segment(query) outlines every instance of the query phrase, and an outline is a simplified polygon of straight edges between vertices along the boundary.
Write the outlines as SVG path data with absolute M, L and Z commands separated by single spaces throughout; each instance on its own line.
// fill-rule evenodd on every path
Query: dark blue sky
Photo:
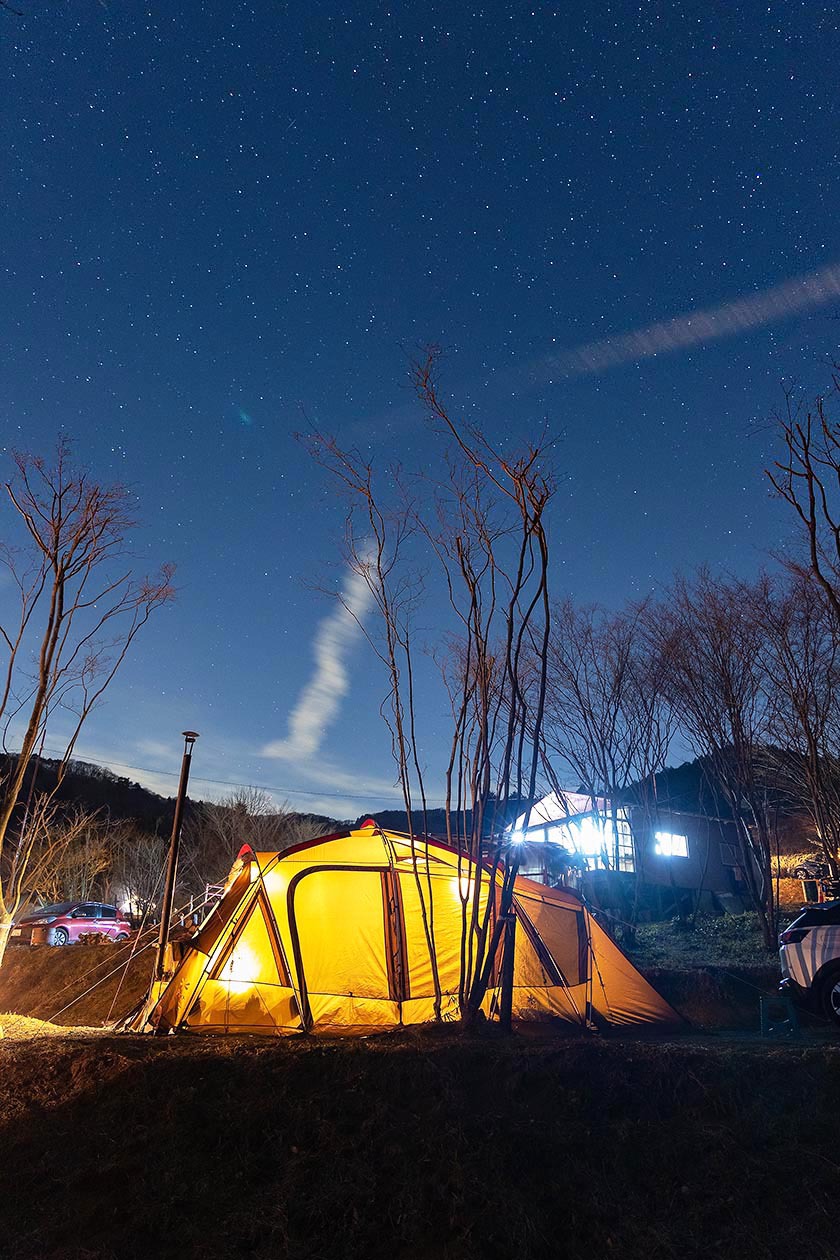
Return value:
M 749 573 L 789 538 L 790 522 L 761 480 L 770 440 L 750 427 L 779 405 L 783 379 L 821 388 L 837 342 L 837 303 L 824 298 L 680 349 L 570 376 L 551 357 L 702 309 L 720 308 L 840 262 L 837 66 L 840 58 L 836 7 L 817 3 L 525 5 L 236 5 L 188 0 L 178 6 L 19 0 L 22 17 L 0 10 L 3 105 L 2 445 L 46 450 L 63 428 L 100 475 L 130 480 L 143 508 L 143 555 L 177 562 L 180 600 L 147 634 L 82 741 L 79 753 L 163 772 L 177 763 L 181 728 L 201 730 L 194 771 L 213 779 L 277 785 L 298 803 L 354 814 L 383 804 L 393 775 L 377 712 L 384 685 L 363 643 L 340 642 L 349 689 L 310 755 L 262 756 L 268 744 L 286 739 L 290 715 L 313 672 L 313 644 L 332 605 L 313 586 L 341 582 L 342 504 L 292 436 L 312 423 L 360 445 L 377 462 L 421 463 L 433 448 L 406 386 L 406 355 L 423 342 L 447 346 L 446 391 L 497 439 L 530 432 L 546 419 L 564 438 L 557 455 L 565 480 L 551 520 L 555 591 L 617 604 L 700 562 Z M 443 726 L 429 693 L 425 755 L 434 773 Z

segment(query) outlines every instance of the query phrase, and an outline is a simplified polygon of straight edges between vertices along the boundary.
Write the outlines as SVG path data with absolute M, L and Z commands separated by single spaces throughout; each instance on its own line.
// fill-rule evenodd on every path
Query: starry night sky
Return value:
M 741 299 L 840 262 L 837 66 L 840 62 L 836 7 L 817 3 L 527 5 L 202 3 L 18 2 L 23 17 L 0 9 L 3 156 L 0 443 L 44 451 L 64 429 L 100 477 L 126 479 L 137 492 L 145 525 L 137 546 L 145 562 L 176 561 L 180 599 L 144 636 L 77 750 L 171 793 L 183 728 L 202 732 L 194 760 L 195 795 L 222 791 L 207 780 L 275 785 L 298 806 L 347 816 L 390 803 L 392 767 L 377 711 L 384 684 L 364 643 L 347 646 L 348 692 L 315 757 L 282 760 L 260 754 L 287 734 L 289 716 L 313 669 L 312 643 L 332 604 L 316 587 L 340 582 L 343 503 L 293 435 L 317 424 L 378 462 L 422 463 L 432 444 L 407 385 L 407 359 L 424 342 L 447 347 L 444 386 L 452 404 L 500 440 L 551 424 L 564 480 L 552 517 L 553 591 L 617 605 L 702 562 L 748 575 L 791 538 L 792 523 L 762 482 L 771 440 L 761 423 L 780 403 L 783 380 L 823 388 L 837 344 L 839 298 L 684 348 L 575 374 L 561 367 L 575 348 Z M 432 778 L 444 727 L 430 689 L 423 717 Z

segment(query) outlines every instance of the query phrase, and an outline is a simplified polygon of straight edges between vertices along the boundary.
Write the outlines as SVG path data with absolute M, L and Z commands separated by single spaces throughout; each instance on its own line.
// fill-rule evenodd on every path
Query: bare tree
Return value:
M 356 450 L 343 450 L 332 437 L 317 433 L 304 439 L 312 456 L 342 482 L 350 502 L 345 531 L 346 559 L 353 573 L 362 581 L 376 613 L 376 628 L 372 631 L 340 593 L 338 597 L 384 666 L 389 686 L 379 710 L 390 734 L 392 752 L 402 795 L 413 857 L 412 868 L 432 979 L 434 1016 L 437 1021 L 442 1018 L 442 997 L 434 933 L 434 905 L 429 867 L 426 787 L 418 749 L 414 700 L 414 652 L 411 618 L 422 586 L 416 571 L 404 561 L 404 546 L 413 533 L 416 517 L 399 469 L 390 469 L 389 482 L 397 491 L 397 503 L 386 507 L 381 501 L 372 465 Z M 419 848 L 413 822 L 415 802 L 419 803 L 424 821 Z M 425 882 L 420 875 L 421 858 L 426 870 Z
M 7 655 L 0 686 L 0 718 L 5 752 L 10 740 L 20 745 L 17 756 L 0 790 L 0 963 L 3 957 L 14 913 L 27 889 L 19 873 L 32 868 L 27 851 L 32 827 L 21 820 L 19 807 L 28 766 L 43 745 L 49 725 L 60 711 L 65 726 L 55 792 L 62 780 L 84 722 L 116 674 L 134 640 L 153 612 L 173 598 L 172 569 L 167 565 L 155 579 L 134 577 L 126 546 L 133 524 L 129 509 L 131 495 L 124 486 L 102 486 L 74 464 L 68 442 L 60 440 L 53 464 L 28 454 L 15 454 L 16 475 L 6 486 L 8 501 L 27 542 L 22 547 L 7 543 L 0 547 L 0 559 L 17 598 L 17 609 L 0 624 L 0 638 Z
M 795 564 L 796 569 L 809 571 L 822 590 L 835 618 L 840 619 L 840 427 L 830 416 L 826 399 L 818 395 L 812 409 L 802 408 L 792 392 L 787 392 L 785 412 L 776 419 L 785 447 L 785 456 L 765 472 L 780 497 L 792 507 L 802 526 L 807 557 L 804 566 Z M 834 394 L 840 393 L 840 376 L 834 376 Z
M 666 603 L 650 607 L 646 619 L 647 633 L 663 659 L 666 694 L 682 734 L 689 740 L 697 756 L 707 758 L 714 772 L 715 786 L 727 804 L 737 826 L 744 879 L 769 949 L 775 945 L 776 910 L 772 874 L 774 826 L 761 762 L 770 736 L 770 709 L 763 672 L 764 638 L 763 620 L 751 614 L 752 590 L 742 582 L 716 580 L 703 570 L 692 583 L 678 578 Z
M 246 844 L 256 851 L 278 851 L 325 832 L 324 825 L 292 812 L 286 802 L 278 806 L 267 792 L 254 787 L 242 787 L 224 796 L 217 802 L 202 802 L 196 805 L 185 827 L 182 843 L 181 882 L 197 891 L 209 884 L 223 883 L 239 851 Z
M 616 808 L 636 784 L 643 794 L 655 785 L 655 774 L 664 768 L 671 739 L 673 718 L 664 699 L 662 672 L 641 628 L 647 606 L 612 613 L 597 606 L 580 607 L 568 600 L 555 609 L 548 658 L 548 690 L 544 729 L 545 771 L 555 791 L 569 784 L 561 782 L 560 774 L 570 775 L 579 789 L 605 802 L 606 822 L 611 819 L 616 835 Z M 615 838 L 612 848 L 605 843 L 604 860 L 608 868 L 620 869 Z
M 614 612 L 595 606 L 580 607 L 568 599 L 554 609 L 548 659 L 546 715 L 543 730 L 543 765 L 546 779 L 562 803 L 569 785 L 588 794 L 601 837 L 600 860 L 605 869 L 625 872 L 625 877 L 613 889 L 619 899 L 625 935 L 632 940 L 638 908 L 638 883 L 621 842 L 628 823 L 623 814 L 632 794 L 638 806 L 652 815 L 656 807 L 656 774 L 665 767 L 672 734 L 673 717 L 663 695 L 663 678 L 656 654 L 651 651 L 642 627 L 646 606 Z
M 441 397 L 437 382 L 438 351 L 433 348 L 413 372 L 414 389 L 441 440 L 440 463 L 448 474 L 444 482 L 427 477 L 417 503 L 403 491 L 394 507 L 387 507 L 371 465 L 359 453 L 342 451 L 333 440 L 318 435 L 310 444 L 317 458 L 345 482 L 353 505 L 347 533 L 350 564 L 368 586 L 382 636 L 366 631 L 388 672 L 389 691 L 384 708 L 405 803 L 423 924 L 434 979 L 436 1016 L 441 1014 L 441 991 L 435 956 L 434 911 L 427 846 L 414 839 L 412 805 L 418 799 L 425 815 L 426 791 L 417 714 L 411 625 L 422 584 L 403 554 L 408 538 L 425 539 L 440 568 L 452 608 L 454 629 L 435 646 L 450 699 L 452 726 L 445 786 L 447 839 L 463 859 L 458 880 L 462 907 L 461 959 L 458 1004 L 462 1021 L 469 1025 L 481 1009 L 496 966 L 503 938 L 511 942 L 507 954 L 512 965 L 511 909 L 518 857 L 501 866 L 506 815 L 511 798 L 533 802 L 536 792 L 540 732 L 545 695 L 545 658 L 550 619 L 547 589 L 548 553 L 545 513 L 554 489 L 544 440 L 509 458 L 498 453 L 477 427 L 455 422 Z M 391 470 L 386 484 L 405 484 Z
M 107 859 L 103 860 L 102 821 L 96 814 L 78 806 L 63 806 L 43 792 L 33 799 L 27 812 L 22 833 L 9 858 L 5 888 L 12 915 L 29 902 L 45 903 L 74 898 L 76 887 L 88 888 L 107 868 Z
M 768 775 L 790 804 L 810 815 L 829 867 L 836 872 L 840 858 L 840 644 L 831 607 L 821 585 L 809 574 L 793 573 L 788 580 L 763 578 L 754 587 L 751 615 L 764 625 L 762 661 L 771 715 L 773 747 L 767 749 Z
M 67 833 L 67 840 L 55 848 L 51 862 L 42 864 L 37 883 L 32 884 L 32 892 L 44 901 L 89 900 L 102 893 L 102 884 L 110 873 L 112 860 L 108 822 L 103 816 L 76 807 L 60 813 L 55 825 L 59 831 Z
M 111 856 L 110 875 L 113 895 L 122 903 L 127 904 L 134 915 L 142 917 L 153 912 L 160 898 L 169 842 L 163 835 L 146 831 L 133 822 L 125 821 L 113 828 L 109 844 Z
M 429 372 L 434 361 L 420 369 L 419 393 L 432 414 L 456 440 L 456 458 L 450 461 L 448 484 L 439 491 L 435 525 L 424 529 L 444 574 L 450 602 L 458 627 L 438 655 L 450 702 L 452 725 L 445 779 L 447 839 L 475 875 L 474 881 L 460 878 L 462 913 L 460 1007 L 465 1024 L 477 1018 L 498 959 L 504 933 L 512 930 L 511 907 L 520 849 L 509 850 L 505 829 L 512 801 L 518 810 L 531 808 L 537 796 L 538 752 L 545 703 L 546 657 L 550 620 L 548 597 L 548 548 L 545 513 L 555 485 L 546 469 L 548 443 L 534 445 L 512 459 L 498 455 L 475 428 L 461 430 L 450 418 Z M 501 893 L 496 897 L 496 877 L 503 859 Z

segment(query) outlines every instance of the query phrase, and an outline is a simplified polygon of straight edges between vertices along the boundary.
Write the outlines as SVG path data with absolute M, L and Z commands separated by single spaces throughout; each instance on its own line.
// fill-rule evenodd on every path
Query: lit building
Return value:
M 741 848 L 735 822 L 688 811 L 649 808 L 573 792 L 551 792 L 517 818 L 510 831 L 510 840 L 518 846 L 520 874 L 553 886 L 569 885 L 606 893 L 609 885 L 634 876 L 652 891 L 647 900 L 655 912 L 668 913 L 678 909 L 686 897 L 738 897 L 743 891 Z

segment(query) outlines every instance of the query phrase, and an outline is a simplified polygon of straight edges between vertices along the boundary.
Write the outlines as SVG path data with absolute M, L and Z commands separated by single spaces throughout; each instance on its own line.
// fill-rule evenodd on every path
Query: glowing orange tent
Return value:
M 284 1035 L 305 1031 L 328 1034 L 382 1031 L 433 1020 L 434 988 L 427 932 L 434 940 L 445 1020 L 457 1020 L 461 960 L 463 897 L 473 886 L 475 867 L 445 845 L 388 831 L 369 823 L 359 829 L 302 844 L 280 853 L 255 853 L 246 847 L 233 867 L 222 900 L 207 917 L 168 979 L 156 984 L 129 1026 L 136 1029 L 242 1032 Z M 514 894 L 515 932 L 513 1011 L 514 1020 L 552 1019 L 583 1025 L 675 1024 L 680 1018 L 639 973 L 573 894 L 518 878 Z M 498 978 L 496 974 L 483 1006 L 489 1018 L 498 1013 Z M 478 887 L 486 902 L 491 879 L 485 870 Z

